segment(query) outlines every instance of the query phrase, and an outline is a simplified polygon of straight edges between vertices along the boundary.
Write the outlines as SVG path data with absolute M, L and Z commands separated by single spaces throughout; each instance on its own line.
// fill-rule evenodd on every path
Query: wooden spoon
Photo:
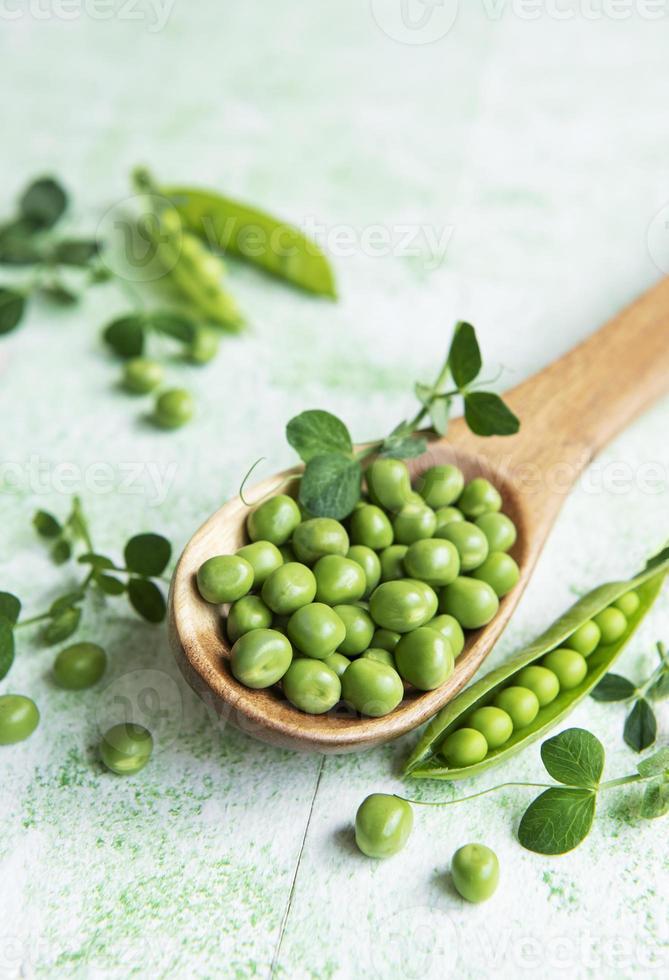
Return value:
M 169 602 L 170 642 L 185 678 L 218 715 L 266 742 L 291 749 L 337 753 L 353 751 L 387 742 L 425 722 L 461 690 L 493 648 L 519 600 L 562 503 L 585 466 L 614 435 L 669 388 L 669 278 L 660 283 L 593 336 L 507 395 L 507 400 L 522 422 L 520 433 L 512 437 L 476 438 L 459 419 L 450 426 L 448 438 L 433 442 L 426 454 L 409 463 L 413 478 L 435 464 L 454 462 L 462 468 L 467 479 L 483 474 L 493 481 L 503 494 L 503 509 L 518 527 L 518 539 L 512 553 L 521 567 L 520 582 L 501 602 L 498 616 L 484 629 L 470 633 L 453 675 L 440 689 L 425 693 L 407 689 L 405 700 L 393 713 L 379 719 L 359 718 L 343 704 L 327 715 L 311 716 L 294 709 L 276 688 L 258 691 L 248 689 L 235 681 L 226 662 L 230 652 L 221 627 L 219 611 L 200 598 L 194 581 L 198 567 L 211 555 L 234 552 L 245 543 L 245 523 L 249 510 L 237 497 L 221 507 L 196 533 L 186 547 L 173 577 Z M 259 500 L 301 468 L 295 467 L 260 483 L 248 496 Z M 297 479 L 280 492 L 297 493 Z

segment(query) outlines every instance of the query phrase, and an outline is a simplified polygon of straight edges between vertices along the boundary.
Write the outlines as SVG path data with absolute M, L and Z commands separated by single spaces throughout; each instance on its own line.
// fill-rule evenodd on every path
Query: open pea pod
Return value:
M 172 201 L 187 229 L 204 240 L 211 247 L 240 257 L 262 268 L 272 274 L 312 293 L 337 298 L 333 272 L 326 256 L 317 243 L 302 233 L 299 229 L 255 208 L 212 192 L 184 187 L 169 187 L 162 190 Z
M 669 572 L 669 549 L 665 549 L 641 574 L 628 581 L 611 583 L 600 586 L 582 598 L 541 635 L 505 664 L 497 668 L 462 692 L 431 720 L 409 758 L 405 768 L 405 775 L 409 777 L 454 780 L 472 777 L 502 761 L 543 736 L 567 715 L 597 684 L 620 654 L 655 601 Z M 564 644 L 574 632 L 632 589 L 639 595 L 640 603 L 636 611 L 627 618 L 627 630 L 616 642 L 608 644 L 601 643 L 587 659 L 588 672 L 582 682 L 575 688 L 560 691 L 555 700 L 541 708 L 531 724 L 513 731 L 511 737 L 500 748 L 490 749 L 483 761 L 461 768 L 449 767 L 438 751 L 444 739 L 454 731 L 466 725 L 466 720 L 474 710 L 491 704 L 501 689 L 514 683 L 514 676 L 525 667 L 538 663 L 544 655 Z

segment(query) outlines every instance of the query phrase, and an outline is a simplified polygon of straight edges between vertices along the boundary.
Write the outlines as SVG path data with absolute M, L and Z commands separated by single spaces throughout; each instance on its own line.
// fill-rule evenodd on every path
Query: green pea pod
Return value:
M 186 227 L 213 247 L 240 257 L 262 268 L 269 273 L 309 292 L 333 298 L 337 296 L 333 272 L 326 256 L 317 243 L 305 235 L 297 228 L 259 210 L 213 192 L 189 188 L 176 187 L 163 189 L 173 202 Z
M 181 216 L 155 186 L 150 176 L 144 170 L 138 169 L 133 176 L 137 190 L 150 195 L 151 213 L 143 225 L 143 233 L 152 242 L 158 263 L 165 271 L 166 277 L 197 317 L 226 329 L 237 331 L 243 326 L 243 319 L 234 298 L 222 288 L 221 281 L 225 273 L 225 266 L 221 259 L 203 245 L 199 239 L 184 228 Z
M 472 777 L 506 759 L 543 736 L 566 717 L 594 688 L 623 650 L 659 594 L 669 570 L 669 554 L 665 551 L 633 580 L 602 585 L 581 599 L 540 636 L 508 662 L 488 674 L 458 695 L 431 720 L 409 758 L 405 768 L 405 775 L 414 778 L 454 780 Z M 514 676 L 525 667 L 539 662 L 543 656 L 562 645 L 580 627 L 632 589 L 640 598 L 639 608 L 628 618 L 626 632 L 614 643 L 600 644 L 587 659 L 588 673 L 576 688 L 561 690 L 556 699 L 541 708 L 533 722 L 525 727 L 514 730 L 510 738 L 498 748 L 490 749 L 482 761 L 460 768 L 449 767 L 437 751 L 443 740 L 455 730 L 466 726 L 468 718 L 474 710 L 491 704 L 501 689 L 514 684 Z

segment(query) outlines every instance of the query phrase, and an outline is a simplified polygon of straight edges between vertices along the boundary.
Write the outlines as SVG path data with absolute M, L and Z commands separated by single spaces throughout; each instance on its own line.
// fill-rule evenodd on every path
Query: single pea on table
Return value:
M 248 542 L 234 554 L 211 555 L 200 567 L 196 580 L 202 599 L 221 608 L 231 649 L 229 667 L 237 682 L 256 690 L 280 684 L 285 698 L 298 710 L 315 715 L 331 711 L 342 700 L 363 717 L 383 717 L 402 703 L 407 688 L 425 692 L 440 688 L 452 674 L 466 641 L 465 631 L 485 627 L 497 614 L 501 600 L 517 583 L 520 570 L 508 551 L 516 542 L 516 530 L 511 519 L 501 513 L 502 499 L 496 488 L 481 476 L 467 483 L 460 469 L 449 465 L 430 467 L 412 487 L 408 468 L 403 460 L 381 457 L 374 460 L 366 471 L 367 494 L 343 521 L 303 514 L 297 502 L 287 494 L 272 496 L 250 511 L 247 521 Z

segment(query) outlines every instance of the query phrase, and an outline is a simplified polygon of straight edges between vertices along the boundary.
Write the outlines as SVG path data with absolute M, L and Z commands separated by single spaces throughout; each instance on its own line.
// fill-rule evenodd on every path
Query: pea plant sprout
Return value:
M 120 563 L 94 549 L 90 528 L 79 499 L 75 497 L 69 514 L 62 522 L 49 512 L 39 510 L 34 516 L 33 523 L 38 534 L 48 545 L 52 561 L 59 566 L 71 566 L 75 564 L 85 570 L 77 584 L 71 585 L 43 611 L 21 619 L 22 601 L 11 592 L 0 592 L 0 680 L 7 674 L 14 660 L 16 632 L 25 628 L 40 627 L 42 641 L 48 645 L 60 643 L 74 635 L 81 623 L 85 599 L 94 591 L 104 596 L 117 597 L 125 595 L 131 607 L 145 620 L 151 623 L 160 623 L 165 619 L 166 605 L 163 591 L 158 583 L 167 582 L 162 577 L 171 557 L 171 544 L 159 534 L 145 533 L 134 536 L 127 541 L 123 550 L 124 562 Z

